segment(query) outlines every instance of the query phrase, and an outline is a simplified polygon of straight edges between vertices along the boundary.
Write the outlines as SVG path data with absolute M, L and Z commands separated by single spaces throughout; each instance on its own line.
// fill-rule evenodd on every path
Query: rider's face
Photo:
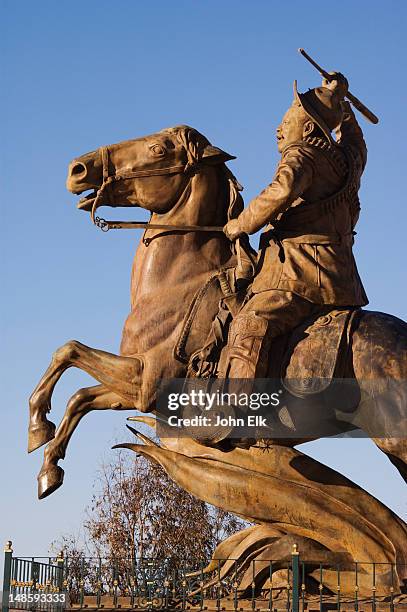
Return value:
M 302 140 L 303 134 L 304 124 L 307 118 L 301 108 L 297 105 L 293 105 L 288 109 L 276 131 L 277 139 L 277 144 L 280 154 L 286 146 L 295 142 Z

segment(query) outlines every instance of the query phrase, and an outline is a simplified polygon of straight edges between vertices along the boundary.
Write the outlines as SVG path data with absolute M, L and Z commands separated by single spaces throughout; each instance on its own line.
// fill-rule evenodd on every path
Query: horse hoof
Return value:
M 50 495 L 63 484 L 64 475 L 64 471 L 59 465 L 53 465 L 45 469 L 43 468 L 38 475 L 37 479 L 38 481 L 38 498 L 43 499 Z
M 45 419 L 40 425 L 34 426 L 29 426 L 28 439 L 28 453 L 30 453 L 52 440 L 55 436 L 56 427 L 54 423 Z

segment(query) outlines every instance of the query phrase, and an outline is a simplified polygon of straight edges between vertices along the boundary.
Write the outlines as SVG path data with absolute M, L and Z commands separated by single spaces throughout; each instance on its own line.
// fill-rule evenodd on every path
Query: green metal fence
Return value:
M 64 586 L 64 558 L 22 558 L 14 557 L 10 540 L 5 548 L 3 589 L 2 600 L 2 612 L 7 612 L 11 609 L 42 610 L 48 612 L 66 609 L 66 590 Z
M 6 545 L 5 554 L 2 612 L 8 612 L 13 609 L 63 612 L 67 609 L 76 610 L 187 610 L 271 612 L 277 611 L 295 612 L 336 610 L 340 612 L 370 612 L 407 610 L 407 596 L 398 576 L 403 569 L 393 564 L 375 563 L 355 563 L 339 566 L 302 560 L 295 545 L 291 554 L 284 560 L 253 559 L 244 561 L 236 559 L 217 559 L 207 571 L 204 563 L 192 564 L 163 559 L 129 558 L 131 559 L 74 557 L 14 558 L 10 542 Z

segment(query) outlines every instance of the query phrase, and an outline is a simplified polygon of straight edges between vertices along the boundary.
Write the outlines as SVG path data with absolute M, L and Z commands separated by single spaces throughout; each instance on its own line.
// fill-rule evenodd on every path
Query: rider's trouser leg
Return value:
M 271 290 L 254 294 L 249 298 L 233 321 L 230 327 L 227 346 L 223 349 L 219 364 L 218 377 L 223 378 L 262 378 L 267 376 L 268 366 L 268 356 L 273 338 L 281 335 L 293 329 L 307 318 L 316 312 L 321 306 L 316 305 L 290 292 L 275 290 Z

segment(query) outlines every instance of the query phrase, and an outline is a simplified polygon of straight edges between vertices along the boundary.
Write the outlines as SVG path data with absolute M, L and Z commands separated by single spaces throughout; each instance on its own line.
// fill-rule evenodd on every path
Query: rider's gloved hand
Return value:
M 348 91 L 349 84 L 347 79 L 342 73 L 338 72 L 330 72 L 329 74 L 333 77 L 330 81 L 324 78 L 322 82 L 322 86 L 336 92 L 340 100 L 344 99 Z
M 237 219 L 232 219 L 224 226 L 223 230 L 226 236 L 232 241 L 236 240 L 239 236 L 243 235 L 244 233 L 240 227 L 239 220 Z

